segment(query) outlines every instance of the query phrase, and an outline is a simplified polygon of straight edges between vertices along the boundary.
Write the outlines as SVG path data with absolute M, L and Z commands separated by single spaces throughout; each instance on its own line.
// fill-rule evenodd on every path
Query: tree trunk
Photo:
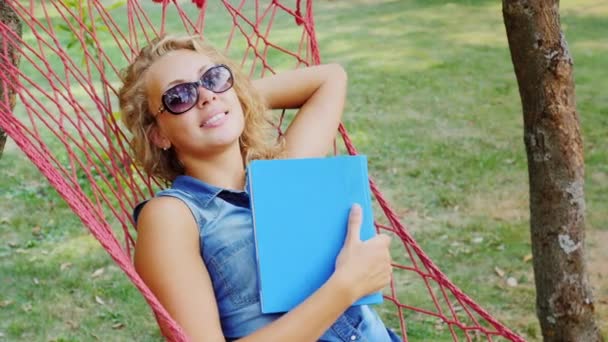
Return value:
M 0 21 L 6 25 L 20 36 L 22 33 L 22 29 L 21 22 L 16 14 L 11 7 L 7 5 L 5 0 L 0 0 Z M 4 40 L 2 35 L 0 33 L 0 54 L 7 54 L 9 59 L 13 65 L 17 65 L 18 63 L 19 54 L 10 43 Z M 2 82 L 0 82 L 0 101 L 4 101 L 5 91 L 8 91 L 9 104 L 12 111 L 15 103 L 15 96 L 13 88 L 9 86 L 5 89 L 6 85 Z M 2 156 L 7 138 L 6 133 L 0 127 L 0 159 Z
M 602 341 L 601 336 L 594 320 L 594 305 L 584 261 L 584 239 L 585 217 L 583 148 L 575 102 L 572 60 L 560 25 L 558 0 L 503 0 L 503 13 L 514 70 L 517 78 L 524 116 L 524 138 L 528 161 L 530 192 L 530 219 L 533 261 L 537 298 L 537 313 L 545 341 Z

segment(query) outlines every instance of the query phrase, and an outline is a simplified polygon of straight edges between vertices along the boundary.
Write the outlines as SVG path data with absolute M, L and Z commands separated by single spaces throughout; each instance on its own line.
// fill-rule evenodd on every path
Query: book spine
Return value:
M 365 205 L 365 208 L 369 210 L 367 214 L 369 215 L 373 215 L 371 196 L 371 185 L 369 177 L 367 157 L 365 156 L 361 156 L 361 168 L 363 185 L 363 189 L 364 193 L 363 195 L 365 202 L 363 205 Z M 375 218 L 371 217 L 370 223 L 371 222 L 373 233 L 377 233 L 374 223 L 374 219 Z
M 256 161 L 252 161 L 248 167 L 247 178 L 248 176 L 248 186 L 250 201 L 250 207 L 252 219 L 252 226 L 254 241 L 256 262 L 257 272 L 257 284 L 259 293 L 260 303 L 261 307 L 264 308 L 263 298 L 262 293 L 262 284 L 259 253 L 258 244 L 257 232 L 256 225 L 256 218 L 254 204 L 253 177 L 252 175 L 253 171 L 253 165 Z

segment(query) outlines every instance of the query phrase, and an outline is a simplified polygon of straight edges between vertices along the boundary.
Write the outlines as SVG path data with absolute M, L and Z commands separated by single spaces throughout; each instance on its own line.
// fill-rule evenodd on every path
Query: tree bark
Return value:
M 22 33 L 22 25 L 17 15 L 10 6 L 7 5 L 5 0 L 0 0 L 0 22 L 6 25 L 20 36 Z M 3 35 L 0 34 L 0 54 L 6 54 L 13 65 L 18 65 L 19 54 L 11 44 L 3 39 Z M 4 101 L 5 93 L 6 91 L 8 94 L 10 109 L 14 108 L 15 102 L 15 96 L 13 88 L 3 83 L 5 82 L 0 82 L 0 101 Z M 7 139 L 6 133 L 0 127 L 0 159 L 2 156 Z
M 558 0 L 503 0 L 503 14 L 509 45 L 522 103 L 524 120 L 524 138 L 528 161 L 530 196 L 530 221 L 533 261 L 537 298 L 537 313 L 545 341 L 602 341 L 601 337 L 594 319 L 594 305 L 584 261 L 585 212 L 583 148 L 578 115 L 576 110 L 572 60 L 560 24 Z

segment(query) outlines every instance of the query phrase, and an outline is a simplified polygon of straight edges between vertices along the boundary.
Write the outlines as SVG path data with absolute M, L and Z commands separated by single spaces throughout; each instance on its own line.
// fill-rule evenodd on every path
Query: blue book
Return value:
M 367 240 L 375 235 L 366 156 L 340 156 L 336 157 L 252 161 L 247 170 L 255 237 L 262 313 L 288 312 L 302 302 L 325 283 L 329 279 L 335 268 L 335 261 L 345 240 L 350 209 L 354 203 L 360 204 L 363 211 L 363 222 L 361 228 L 361 240 Z M 361 298 L 355 304 L 374 304 L 383 302 L 382 294 L 378 292 Z

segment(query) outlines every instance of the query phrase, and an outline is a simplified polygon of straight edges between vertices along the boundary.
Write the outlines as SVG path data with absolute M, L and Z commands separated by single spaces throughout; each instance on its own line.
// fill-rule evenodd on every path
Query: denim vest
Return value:
M 174 197 L 184 202 L 190 210 L 199 228 L 200 252 L 211 279 L 219 312 L 223 334 L 229 340 L 246 336 L 279 318 L 280 314 L 261 314 L 252 220 L 249 202 L 249 194 L 245 191 L 233 191 L 212 186 L 190 176 L 178 176 L 174 181 L 171 188 L 158 192 L 156 196 L 167 196 Z M 402 340 L 385 328 L 377 314 L 367 306 L 353 306 L 346 311 L 323 335 L 319 341 L 336 342 L 368 341 L 372 342 L 397 341 Z M 146 201 L 135 207 L 134 214 L 135 220 Z

